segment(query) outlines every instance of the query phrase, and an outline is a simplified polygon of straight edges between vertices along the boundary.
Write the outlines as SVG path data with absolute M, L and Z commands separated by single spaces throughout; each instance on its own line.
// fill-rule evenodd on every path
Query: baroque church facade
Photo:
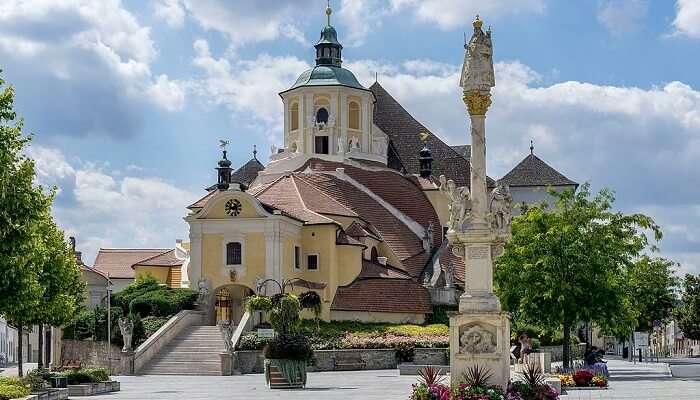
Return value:
M 217 168 L 217 183 L 209 187 L 203 197 L 189 206 L 185 219 L 189 226 L 189 241 L 179 242 L 175 249 L 101 249 L 92 268 L 128 280 L 142 274 L 151 274 L 165 284 L 200 289 L 209 294 L 210 322 L 240 319 L 246 297 L 257 291 L 271 294 L 279 291 L 279 282 L 289 292 L 317 291 L 322 300 L 321 319 L 423 323 L 436 304 L 456 304 L 464 279 L 465 264 L 453 254 L 445 233 L 449 224 L 448 199 L 440 189 L 442 175 L 459 187 L 469 187 L 470 146 L 449 146 L 418 121 L 377 82 L 366 88 L 342 64 L 342 47 L 327 10 L 328 20 L 315 47 L 316 64 L 279 95 L 284 106 L 284 139 L 283 148 L 274 150 L 266 167 L 255 157 L 238 169 L 233 168 L 225 150 Z M 533 154 L 532 147 L 529 156 L 499 181 L 510 189 L 513 203 L 547 201 L 546 186 L 561 190 L 578 186 Z M 489 191 L 497 187 L 495 180 L 488 178 Z

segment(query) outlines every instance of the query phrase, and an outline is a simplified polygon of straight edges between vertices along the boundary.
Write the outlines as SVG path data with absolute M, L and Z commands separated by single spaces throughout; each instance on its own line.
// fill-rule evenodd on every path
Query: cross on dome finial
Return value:
M 253 155 L 254 159 L 257 159 L 257 149 L 255 143 L 253 146 Z
M 330 18 L 332 13 L 332 9 L 330 5 L 330 0 L 328 0 L 327 3 L 327 7 L 325 11 L 325 13 L 327 16 L 327 25 L 330 26 Z
M 531 155 L 534 154 L 534 142 L 535 141 L 531 140 L 530 147 Z

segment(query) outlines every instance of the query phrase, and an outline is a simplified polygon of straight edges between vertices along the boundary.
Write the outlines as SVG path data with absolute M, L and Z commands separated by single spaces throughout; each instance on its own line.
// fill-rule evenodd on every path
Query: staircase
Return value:
M 156 355 L 141 373 L 152 375 L 221 375 L 220 353 L 225 351 L 225 346 L 217 326 L 201 326 L 197 325 L 186 328 Z

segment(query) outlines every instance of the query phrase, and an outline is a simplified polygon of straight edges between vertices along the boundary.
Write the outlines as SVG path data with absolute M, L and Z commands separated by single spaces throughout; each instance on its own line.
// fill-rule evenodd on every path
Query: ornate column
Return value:
M 458 384 L 464 371 L 475 365 L 488 369 L 492 377 L 489 383 L 506 388 L 510 378 L 510 315 L 501 311 L 501 304 L 493 291 L 493 259 L 499 254 L 505 240 L 509 235 L 509 218 L 505 217 L 506 209 L 510 204 L 503 191 L 487 194 L 486 167 L 486 142 L 485 119 L 491 100 L 490 90 L 495 84 L 492 55 L 491 31 L 482 31 L 482 21 L 477 17 L 473 24 L 474 33 L 469 42 L 465 44 L 465 58 L 460 85 L 463 89 L 463 99 L 470 115 L 471 129 L 471 157 L 470 188 L 458 188 L 453 181 L 441 177 L 441 192 L 448 196 L 450 213 L 449 231 L 447 237 L 451 243 L 455 254 L 463 260 L 465 265 L 465 291 L 459 300 L 459 312 L 450 317 L 450 359 L 452 383 Z M 494 218 L 495 213 L 500 213 L 501 218 Z M 501 221 L 500 226 L 493 221 Z M 508 221 L 508 226 L 504 225 L 503 221 Z

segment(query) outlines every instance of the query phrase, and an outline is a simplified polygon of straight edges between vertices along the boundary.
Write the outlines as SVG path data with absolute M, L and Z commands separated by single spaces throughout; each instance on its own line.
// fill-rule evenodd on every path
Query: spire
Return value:
M 322 31 L 319 40 L 315 46 L 316 50 L 316 66 L 320 65 L 340 67 L 342 62 L 341 52 L 342 50 L 342 45 L 338 42 L 336 30 L 330 23 L 332 12 L 330 5 L 330 1 L 329 0 L 325 12 L 327 19 L 327 24 Z
M 257 160 L 257 149 L 255 143 L 253 146 L 253 158 Z
M 530 149 L 531 155 L 534 154 L 534 142 L 532 139 L 530 142 Z
M 218 163 L 218 167 L 216 168 L 218 176 L 217 188 L 221 190 L 228 190 L 231 182 L 231 176 L 232 170 L 231 166 L 232 162 L 227 159 L 227 153 L 226 146 L 229 144 L 229 140 L 220 140 L 220 146 L 223 152 L 222 159 Z

